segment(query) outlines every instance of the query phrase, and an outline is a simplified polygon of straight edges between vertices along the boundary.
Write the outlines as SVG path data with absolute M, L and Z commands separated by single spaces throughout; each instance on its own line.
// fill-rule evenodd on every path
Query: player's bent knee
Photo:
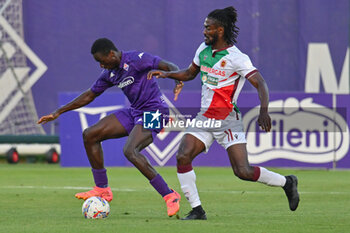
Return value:
M 132 163 L 136 160 L 136 154 L 135 152 L 136 148 L 131 146 L 124 146 L 123 151 L 124 154 L 127 159 Z
M 179 152 L 176 156 L 178 166 L 179 165 L 184 165 L 191 164 L 192 160 L 191 162 L 191 158 L 190 154 L 180 153 Z
M 93 129 L 89 128 L 86 128 L 83 132 L 83 138 L 84 144 L 89 143 L 93 143 L 97 141 L 98 141 L 98 138 L 97 140 L 96 135 L 99 135 L 95 133 Z
M 83 132 L 83 139 L 84 143 L 87 143 L 91 141 L 91 132 L 90 134 L 91 130 L 88 128 L 86 128 Z

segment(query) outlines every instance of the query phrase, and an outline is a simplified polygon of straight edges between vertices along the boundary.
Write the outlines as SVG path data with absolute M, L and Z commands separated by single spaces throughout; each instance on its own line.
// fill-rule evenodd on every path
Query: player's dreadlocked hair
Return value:
M 118 51 L 118 50 L 113 43 L 113 42 L 106 38 L 99 38 L 101 39 L 97 39 L 93 44 L 91 48 L 91 54 L 94 54 L 98 52 L 102 53 L 103 55 L 107 55 L 111 50 Z
M 224 27 L 224 38 L 228 44 L 233 44 L 237 43 L 236 39 L 238 35 L 239 29 L 235 24 L 237 21 L 237 12 L 235 8 L 231 6 L 223 9 L 217 9 L 213 11 L 208 14 L 208 18 L 211 18 L 217 21 L 217 22 L 220 26 Z

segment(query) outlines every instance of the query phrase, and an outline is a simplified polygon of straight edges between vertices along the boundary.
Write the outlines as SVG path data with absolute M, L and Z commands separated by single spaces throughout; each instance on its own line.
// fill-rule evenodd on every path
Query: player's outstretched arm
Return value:
M 271 119 L 268 113 L 269 95 L 269 91 L 267 85 L 265 81 L 259 72 L 257 72 L 248 78 L 249 82 L 257 89 L 261 105 L 260 110 L 259 118 L 258 119 L 258 123 L 261 128 L 267 132 L 269 132 L 271 128 Z
M 187 81 L 191 80 L 195 78 L 199 72 L 199 67 L 195 66 L 192 63 L 187 69 L 176 71 L 168 71 L 154 70 L 149 72 L 147 76 L 147 79 L 151 80 L 153 76 L 157 78 L 168 78 L 180 81 Z
M 94 100 L 97 96 L 96 94 L 89 89 L 67 104 L 59 108 L 51 114 L 43 116 L 37 121 L 37 124 L 44 124 L 50 121 L 54 120 L 59 117 L 59 115 L 65 112 L 79 108 L 88 104 Z

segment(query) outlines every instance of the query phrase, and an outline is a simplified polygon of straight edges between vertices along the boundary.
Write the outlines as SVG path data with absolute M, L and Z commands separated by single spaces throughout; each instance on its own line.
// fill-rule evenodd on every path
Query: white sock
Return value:
M 184 173 L 177 173 L 178 178 L 181 186 L 181 188 L 186 198 L 189 202 L 192 208 L 196 207 L 200 205 L 201 205 L 200 199 L 198 193 L 196 185 L 196 175 L 193 169 L 191 171 Z
M 263 167 L 259 167 L 260 169 L 260 175 L 257 181 L 265 184 L 271 186 L 278 186 L 282 187 L 285 185 L 286 181 L 286 180 L 285 176 L 283 176 L 277 173 L 270 171 Z

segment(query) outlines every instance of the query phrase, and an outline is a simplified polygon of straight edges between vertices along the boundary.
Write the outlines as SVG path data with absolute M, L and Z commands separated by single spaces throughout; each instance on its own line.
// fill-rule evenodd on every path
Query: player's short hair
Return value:
M 118 50 L 114 44 L 113 43 L 113 42 L 106 38 L 99 38 L 101 39 L 97 39 L 93 44 L 91 48 L 91 54 L 94 54 L 98 52 L 102 53 L 103 55 L 107 55 L 111 50 L 115 51 L 119 51 Z
M 237 43 L 236 39 L 238 35 L 239 29 L 236 25 L 237 19 L 237 12 L 235 8 L 231 6 L 223 9 L 217 9 L 209 13 L 207 17 L 216 20 L 217 23 L 224 28 L 224 38 L 226 42 L 230 44 L 234 44 Z

